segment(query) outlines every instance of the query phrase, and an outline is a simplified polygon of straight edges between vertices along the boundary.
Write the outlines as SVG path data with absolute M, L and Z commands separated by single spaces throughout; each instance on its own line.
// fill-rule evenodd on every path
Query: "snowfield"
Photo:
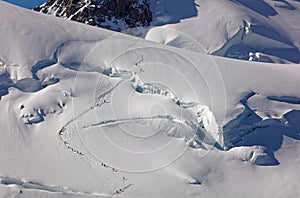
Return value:
M 180 6 L 180 0 L 172 4 L 166 0 L 170 15 L 168 19 L 160 17 L 160 12 L 156 13 L 161 26 L 150 29 L 146 36 L 146 40 L 53 17 L 20 8 L 0 1 L 0 110 L 1 137 L 0 142 L 0 197 L 194 197 L 300 197 L 299 183 L 300 147 L 300 103 L 299 28 L 290 21 L 286 28 L 276 29 L 275 24 L 280 22 L 289 10 L 298 10 L 293 19 L 297 22 L 300 5 L 298 1 L 271 1 L 277 10 L 264 1 L 257 1 L 258 6 L 243 0 L 229 1 L 187 1 L 187 11 L 174 16 L 174 6 Z M 263 52 L 270 63 L 251 61 L 262 56 L 256 52 L 259 43 L 268 47 Z M 250 49 L 254 58 L 249 61 L 228 58 L 238 51 L 249 55 Z M 205 27 L 208 18 L 211 26 L 196 33 L 191 24 Z M 241 9 L 227 20 L 223 20 L 226 15 L 237 8 Z M 197 7 L 192 13 L 189 9 L 190 3 Z M 282 35 L 283 29 L 289 34 L 288 38 Z M 256 9 L 263 7 L 265 12 Z M 159 5 L 164 1 L 155 1 Z
M 299 63 L 300 59 L 299 46 L 300 48 L 300 41 L 299 37 L 300 31 L 299 26 L 300 8 L 299 1 L 295 0 L 259 0 L 255 1 L 239 0 L 217 0 L 213 1 L 205 0 L 189 0 L 185 1 L 179 0 L 154 0 L 151 2 L 153 15 L 152 28 L 147 28 L 143 35 L 146 39 L 160 43 L 173 46 L 192 51 L 245 60 L 251 60 L 263 62 L 280 63 Z

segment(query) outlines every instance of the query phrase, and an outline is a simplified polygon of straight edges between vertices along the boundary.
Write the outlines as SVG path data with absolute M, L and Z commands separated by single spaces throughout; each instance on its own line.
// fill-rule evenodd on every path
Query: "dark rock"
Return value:
M 94 26 L 106 28 L 117 31 L 122 31 L 131 28 L 139 27 L 144 26 L 149 26 L 152 19 L 152 14 L 149 7 L 149 0 L 49 0 L 44 4 L 34 8 L 34 10 L 43 13 L 54 15 L 60 17 L 65 18 Z

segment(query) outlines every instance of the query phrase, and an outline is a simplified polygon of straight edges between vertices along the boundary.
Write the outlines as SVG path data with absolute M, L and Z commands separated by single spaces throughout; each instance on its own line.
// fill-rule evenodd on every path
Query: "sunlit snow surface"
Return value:
M 298 188 L 300 157 L 299 137 L 300 97 L 299 87 L 300 67 L 295 64 L 270 64 L 236 60 L 212 56 L 171 47 L 100 29 L 39 14 L 0 2 L 1 37 L 0 60 L 0 121 L 1 125 L 0 154 L 0 197 L 186 197 L 298 197 L 300 192 Z
M 299 63 L 300 59 L 299 47 L 300 47 L 299 39 L 300 31 L 299 26 L 300 8 L 299 1 L 295 0 L 257 0 L 253 1 L 241 0 L 217 0 L 213 1 L 207 0 L 158 0 L 152 2 L 151 10 L 153 14 L 152 28 L 146 28 L 143 34 L 139 33 L 132 31 L 133 35 L 139 35 L 149 40 L 195 52 L 205 53 L 232 58 L 246 60 L 275 63 Z

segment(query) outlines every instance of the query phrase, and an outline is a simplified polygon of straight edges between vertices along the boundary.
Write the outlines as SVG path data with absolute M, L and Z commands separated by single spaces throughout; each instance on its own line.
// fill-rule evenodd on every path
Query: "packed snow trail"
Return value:
M 99 126 L 131 121 L 136 120 L 166 119 L 177 123 L 182 124 L 190 128 L 195 132 L 195 136 L 200 136 L 205 137 L 206 143 L 210 143 L 215 144 L 216 142 L 210 134 L 210 130 L 215 130 L 212 132 L 216 133 L 218 131 L 218 127 L 212 114 L 206 106 L 201 104 L 197 102 L 190 102 L 188 103 L 180 101 L 178 97 L 168 89 L 155 84 L 147 83 L 143 83 L 142 81 L 136 73 L 132 71 L 120 70 L 116 68 L 109 68 L 104 70 L 102 74 L 108 76 L 112 78 L 116 78 L 121 79 L 118 83 L 95 99 L 94 102 L 75 116 L 65 124 L 60 131 L 59 134 L 66 147 L 76 153 L 81 155 L 85 154 L 71 147 L 69 143 L 63 137 L 63 135 L 69 125 L 80 117 L 87 113 L 95 108 L 99 108 L 107 102 L 105 98 L 119 86 L 126 81 L 130 81 L 135 91 L 145 94 L 149 94 L 156 95 L 170 99 L 174 102 L 181 108 L 188 109 L 192 109 L 194 114 L 197 118 L 197 123 L 193 123 L 189 121 L 180 119 L 169 115 L 161 115 L 149 117 L 144 117 L 123 119 L 109 120 L 98 123 L 93 124 L 92 126 Z M 196 138 L 196 141 L 201 144 L 201 140 Z M 87 128 L 88 126 L 82 127 Z M 219 147 L 221 146 L 217 145 Z
M 205 124 L 205 117 L 207 112 L 210 112 L 207 107 L 196 102 L 190 102 L 188 103 L 180 101 L 169 89 L 150 83 L 143 83 L 136 73 L 137 72 L 132 71 L 120 70 L 116 68 L 107 68 L 100 73 L 100 74 L 108 76 L 112 78 L 120 79 L 117 83 L 99 95 L 88 105 L 84 108 L 80 110 L 78 114 L 76 114 L 63 126 L 59 132 L 59 137 L 67 149 L 80 156 L 86 158 L 91 164 L 93 160 L 81 150 L 74 147 L 66 135 L 68 133 L 74 133 L 72 125 L 76 121 L 81 117 L 93 110 L 97 108 L 101 108 L 101 106 L 107 103 L 108 99 L 113 91 L 122 84 L 126 82 L 130 82 L 134 90 L 141 93 L 156 95 L 170 99 L 178 106 L 185 109 L 191 109 L 199 122 L 195 123 L 185 120 L 179 119 L 170 115 L 161 115 L 146 117 L 131 118 L 108 120 L 93 124 L 89 126 L 83 126 L 82 129 L 93 127 L 101 127 L 107 125 L 113 125 L 117 123 L 134 121 L 135 120 L 152 120 L 156 119 L 161 120 L 167 120 L 177 124 L 179 124 L 187 128 L 194 134 L 186 139 L 186 144 L 192 147 L 203 147 L 202 142 L 210 143 L 214 144 L 215 142 L 206 129 L 210 129 Z M 114 173 L 123 171 L 108 165 L 103 162 L 97 161 L 99 166 L 110 169 Z M 122 193 L 126 189 L 132 185 L 126 180 L 125 188 L 115 193 Z M 78 72 L 82 71 L 82 67 Z

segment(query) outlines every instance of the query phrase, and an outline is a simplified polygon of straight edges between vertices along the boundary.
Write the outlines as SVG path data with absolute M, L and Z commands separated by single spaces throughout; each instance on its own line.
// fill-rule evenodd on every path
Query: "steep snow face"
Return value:
M 0 6 L 1 37 L 0 60 L 0 123 L 1 127 L 0 152 L 0 196 L 51 197 L 234 197 L 237 191 L 244 197 L 297 197 L 299 193 L 298 182 L 300 176 L 298 171 L 300 148 L 299 127 L 300 94 L 298 90 L 300 69 L 297 65 L 269 64 L 235 60 L 212 56 L 171 47 L 117 33 L 64 20 L 15 7 L 1 1 Z M 281 44 L 269 41 L 273 47 Z M 272 16 L 274 12 L 268 12 L 267 16 Z M 195 49 L 203 50 L 196 45 Z

